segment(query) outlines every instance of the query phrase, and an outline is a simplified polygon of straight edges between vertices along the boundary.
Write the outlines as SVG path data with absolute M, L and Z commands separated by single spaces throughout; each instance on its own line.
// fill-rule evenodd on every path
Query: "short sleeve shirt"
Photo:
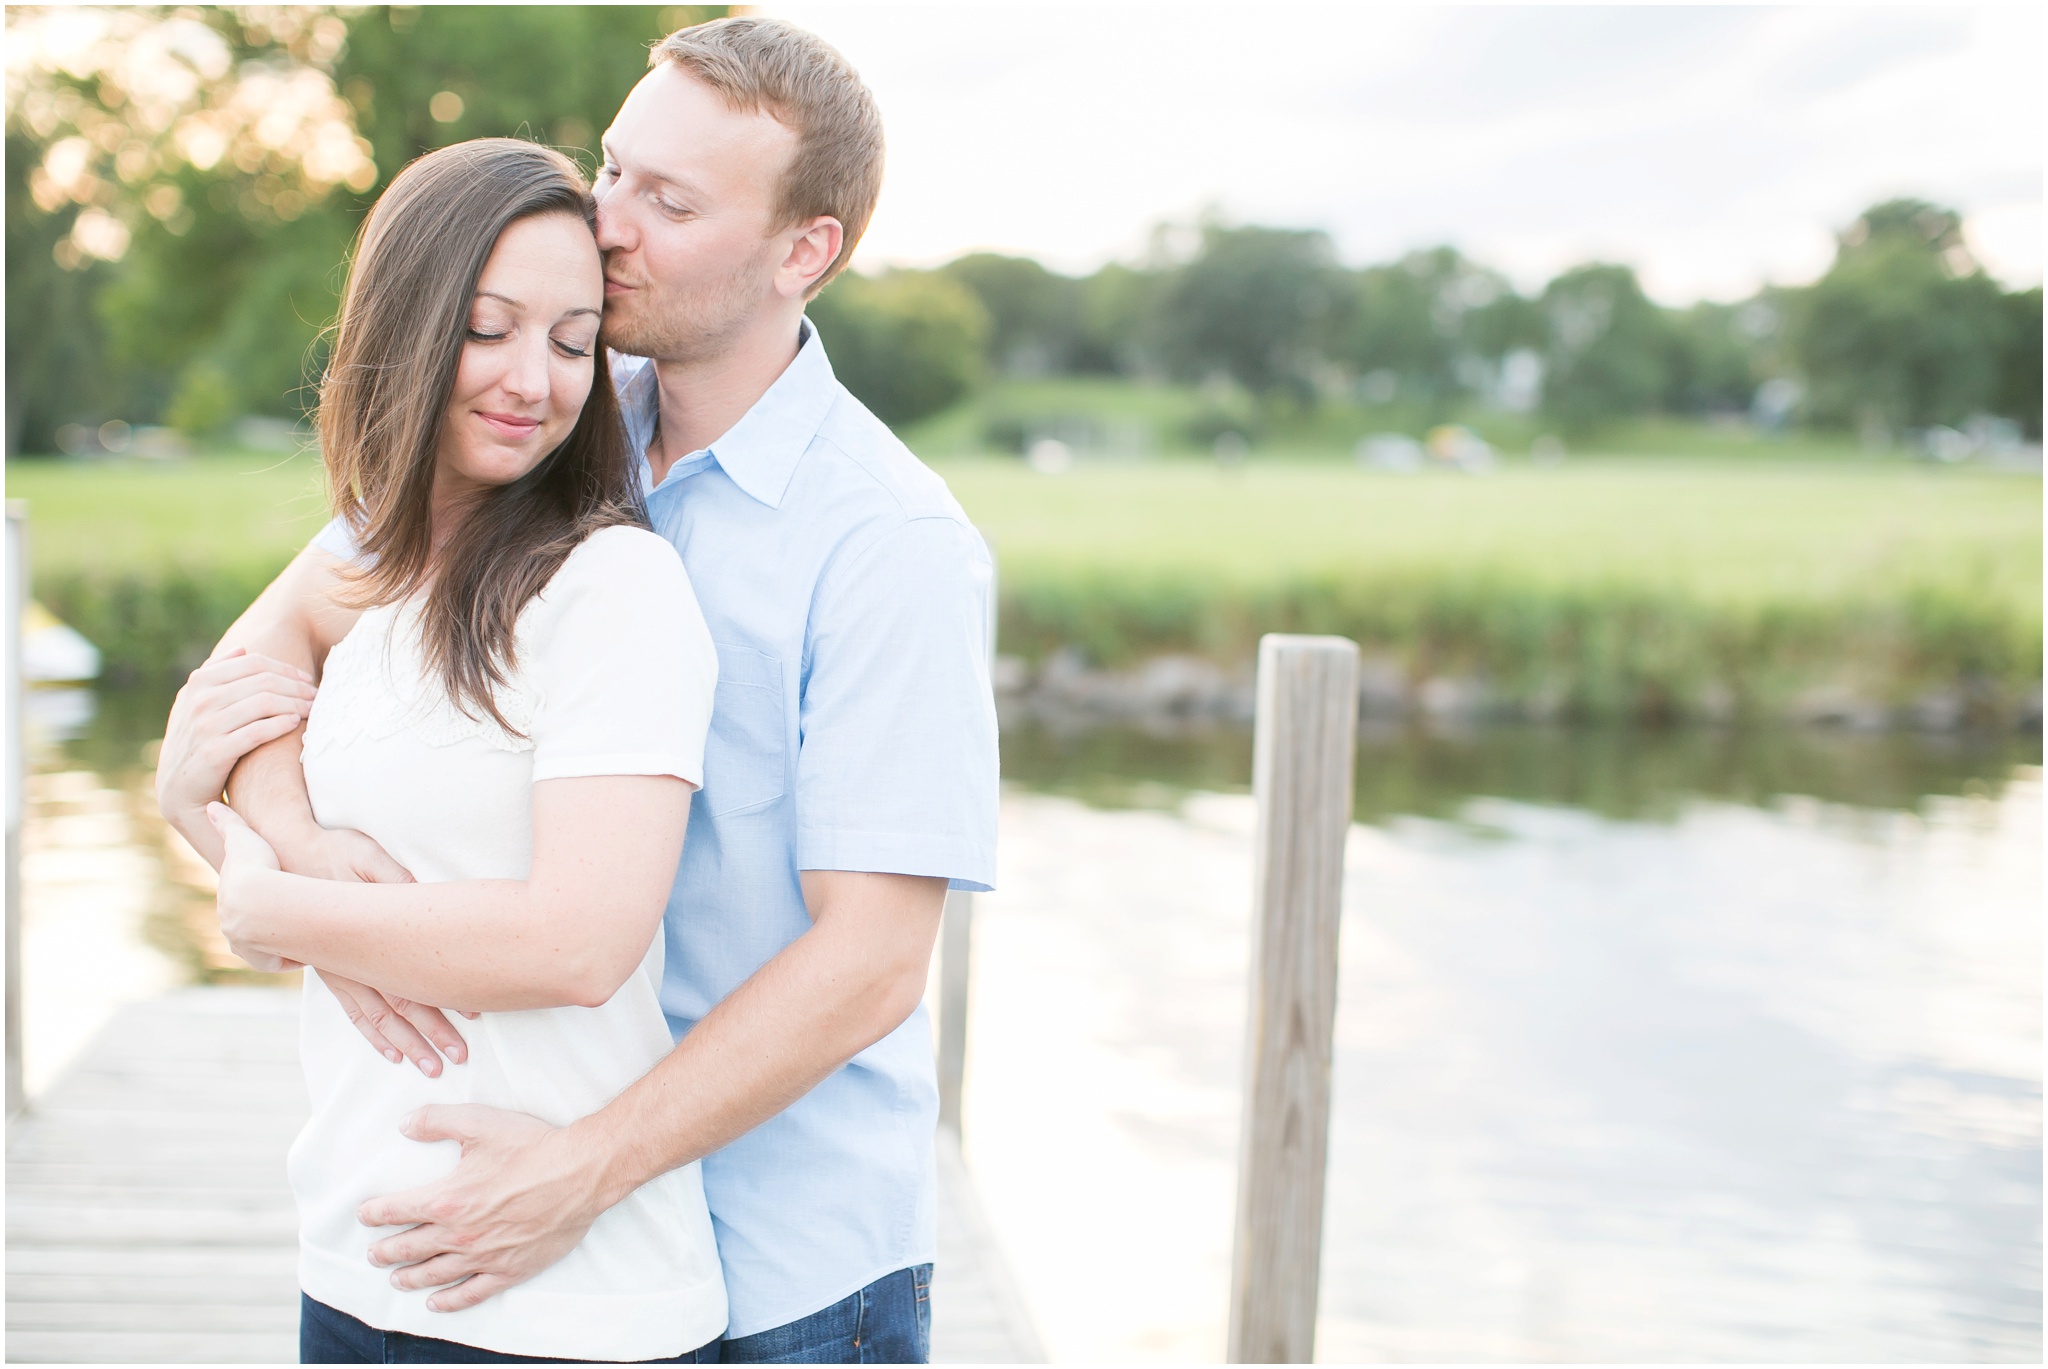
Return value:
M 673 1046 L 660 998 L 666 937 L 652 935 L 638 968 L 605 1004 L 484 1013 L 462 1025 L 469 1057 L 432 1080 L 370 1051 L 319 976 L 305 976 L 300 1039 L 312 1115 L 293 1145 L 287 1167 L 299 1209 L 299 1284 L 311 1296 L 377 1327 L 556 1359 L 634 1361 L 672 1356 L 711 1341 L 729 1322 L 718 1254 L 697 1164 L 662 1175 L 601 1216 L 573 1252 L 537 1276 L 475 1307 L 447 1314 L 429 1311 L 419 1290 L 400 1290 L 366 1258 L 370 1243 L 392 1232 L 363 1226 L 355 1215 L 366 1197 L 411 1189 L 444 1176 L 459 1158 L 456 1146 L 408 1141 L 399 1127 L 419 1106 L 477 1104 L 533 1114 L 560 1126 L 593 1113 L 659 1062 Z M 303 749 L 309 797 L 322 824 L 365 831 L 424 882 L 526 878 L 530 868 L 534 783 L 609 775 L 670 776 L 697 784 L 717 671 L 710 640 L 674 548 L 641 528 L 603 529 L 578 546 L 518 619 L 515 656 L 494 699 L 504 722 L 455 705 L 421 653 L 413 604 L 368 609 L 329 655 Z

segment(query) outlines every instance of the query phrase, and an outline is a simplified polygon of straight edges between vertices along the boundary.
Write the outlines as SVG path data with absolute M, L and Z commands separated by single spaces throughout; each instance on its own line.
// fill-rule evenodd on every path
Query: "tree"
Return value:
M 1566 427 L 1581 430 L 1615 417 L 1643 412 L 1653 407 L 1665 388 L 1666 329 L 1660 311 L 1643 293 L 1632 269 L 1624 265 L 1590 264 L 1565 272 L 1550 283 L 1539 299 L 1545 326 L 1543 409 Z
M 846 270 L 812 301 L 807 312 L 816 324 L 841 382 L 883 422 L 899 426 L 936 413 L 964 397 L 980 379 L 990 326 L 987 314 L 974 293 L 941 271 L 892 271 L 873 278 Z
M 1163 285 L 1154 321 L 1158 350 L 1172 371 L 1197 380 L 1222 372 L 1262 397 L 1284 392 L 1304 401 L 1312 397 L 1315 365 L 1328 354 L 1333 327 L 1349 289 L 1348 276 L 1338 267 L 1329 237 L 1318 231 L 1208 225 L 1202 229 L 1200 250 L 1194 260 L 1170 274 Z
M 1034 259 L 975 252 L 942 266 L 941 273 L 964 286 L 978 298 L 990 321 L 988 352 L 992 367 L 1008 375 L 1033 376 L 1073 371 L 1084 340 L 1084 303 L 1081 281 L 1049 271 Z
M 1164 279 L 1160 272 L 1111 262 L 1081 281 L 1082 327 L 1073 361 L 1074 371 L 1084 374 L 1157 374 L 1161 365 L 1147 347 L 1150 320 L 1155 316 Z
M 1997 402 L 2006 319 L 1998 286 L 1978 268 L 1964 247 L 1959 214 L 1920 200 L 1899 199 L 1871 207 L 1839 236 L 1835 260 L 1820 282 L 1794 295 L 1791 350 L 1807 384 L 1809 415 L 1820 421 L 1887 433 L 1934 424 L 1957 424 Z
M 346 247 L 378 191 L 415 155 L 460 138 L 500 134 L 557 140 L 585 159 L 624 93 L 644 70 L 648 42 L 677 27 L 723 13 L 719 6 L 200 7 L 171 10 L 135 7 L 15 7 L 8 12 L 8 445 L 45 447 L 57 424 L 115 417 L 151 422 L 169 409 L 216 412 L 219 404 L 179 404 L 181 392 L 230 386 L 235 409 L 296 415 L 320 364 L 311 343 L 333 314 Z
M 1664 383 L 1657 407 L 1673 414 L 1746 413 L 1750 408 L 1759 379 L 1757 372 L 1758 347 L 1772 316 L 1754 301 L 1738 306 L 1705 301 L 1667 315 Z
M 2043 291 L 2040 286 L 2006 295 L 2002 301 L 2006 325 L 1994 412 L 2017 420 L 2028 436 L 2039 442 L 2043 431 Z
M 1499 274 L 1471 263 L 1450 246 L 1410 253 L 1395 263 L 1359 271 L 1347 322 L 1344 354 L 1360 373 L 1391 375 L 1398 392 L 1420 401 L 1431 412 L 1446 413 L 1471 386 L 1472 359 L 1496 361 L 1509 350 L 1528 341 L 1526 321 L 1514 307 L 1522 303 Z

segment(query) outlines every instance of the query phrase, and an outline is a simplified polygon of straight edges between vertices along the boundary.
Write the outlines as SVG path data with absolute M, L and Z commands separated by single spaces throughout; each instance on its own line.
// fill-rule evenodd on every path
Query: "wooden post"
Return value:
M 1339 919 L 1345 843 L 1352 809 L 1359 649 L 1343 638 L 1267 635 L 1259 645 L 1254 762 L 1256 821 L 1251 997 L 1227 1359 L 1234 1363 L 1307 1363 L 1313 1358 L 1329 1118 Z
M 974 894 L 962 891 L 948 891 L 944 907 L 939 945 L 939 1017 L 936 1050 L 940 1101 L 939 1120 L 942 1127 L 950 1128 L 958 1139 L 962 1130 L 962 1111 Z M 992 547 L 986 638 L 987 659 L 992 673 L 996 650 L 997 596 L 998 580 Z
M 5 1109 L 10 1120 L 24 1108 L 20 1003 L 20 857 L 26 763 L 24 753 L 22 631 L 23 609 L 27 597 L 26 504 L 10 500 L 6 505 L 5 571 L 6 585 L 5 629 L 6 827 L 5 850 L 5 989 Z
M 964 1069 L 973 894 L 951 890 L 946 896 L 940 938 L 938 1073 L 940 1101 L 939 1122 L 958 1136 L 962 1131 L 961 1110 Z

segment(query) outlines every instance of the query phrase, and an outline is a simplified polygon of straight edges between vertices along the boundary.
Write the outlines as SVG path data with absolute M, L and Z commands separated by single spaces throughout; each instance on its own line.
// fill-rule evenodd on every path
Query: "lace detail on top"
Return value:
M 367 609 L 350 632 L 330 652 L 306 730 L 303 750 L 310 754 L 368 739 L 384 739 L 406 731 L 428 746 L 441 747 L 476 738 L 501 751 L 532 751 L 533 701 L 518 670 L 496 693 L 496 703 L 508 722 L 524 736 L 511 735 L 488 716 L 467 716 L 449 697 L 437 673 L 429 674 L 421 659 L 417 613 L 397 604 Z

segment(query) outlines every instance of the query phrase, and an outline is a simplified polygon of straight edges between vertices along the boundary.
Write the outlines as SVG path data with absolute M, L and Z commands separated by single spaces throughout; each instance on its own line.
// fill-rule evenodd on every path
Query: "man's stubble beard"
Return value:
M 702 289 L 687 293 L 649 283 L 635 290 L 636 308 L 632 317 L 621 318 L 618 306 L 607 309 L 601 322 L 600 343 L 616 351 L 657 361 L 687 364 L 706 362 L 728 352 L 754 322 L 769 291 L 765 285 L 767 244 L 760 253 Z

